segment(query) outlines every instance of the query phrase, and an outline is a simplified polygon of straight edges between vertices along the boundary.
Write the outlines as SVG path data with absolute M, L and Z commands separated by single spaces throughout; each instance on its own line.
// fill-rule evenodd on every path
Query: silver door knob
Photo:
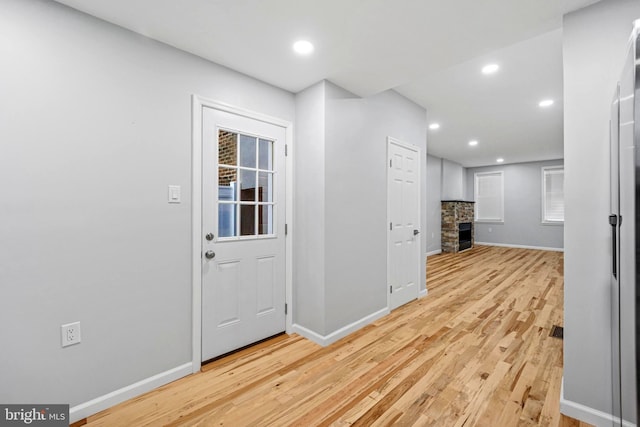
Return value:
M 205 257 L 208 259 L 212 259 L 215 258 L 215 252 L 211 250 L 210 250 L 205 253 Z
M 214 239 L 214 234 L 212 233 L 208 233 L 208 235 L 207 233 L 205 237 L 206 239 L 206 240 L 210 241 Z

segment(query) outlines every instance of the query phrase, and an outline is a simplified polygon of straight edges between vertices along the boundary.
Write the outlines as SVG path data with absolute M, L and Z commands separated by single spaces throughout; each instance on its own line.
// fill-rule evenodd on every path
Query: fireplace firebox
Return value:
M 472 223 L 468 222 L 464 223 L 459 223 L 459 251 L 471 248 L 472 246 Z

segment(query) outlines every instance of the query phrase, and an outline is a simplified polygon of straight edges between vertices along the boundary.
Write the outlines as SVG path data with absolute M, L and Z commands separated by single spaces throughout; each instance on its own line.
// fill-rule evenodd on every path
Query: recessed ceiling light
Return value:
M 504 159 L 502 158 L 498 158 L 497 157 L 496 162 L 500 163 L 504 162 Z
M 435 130 L 440 128 L 440 124 L 438 123 L 432 123 L 429 125 L 429 129 Z
M 548 107 L 552 105 L 553 105 L 554 101 L 551 99 L 547 99 L 539 102 L 539 106 L 542 107 Z
M 478 141 L 476 140 L 473 140 L 469 141 L 468 145 L 470 146 L 474 146 L 478 145 Z
M 492 74 L 498 71 L 500 67 L 499 66 L 498 64 L 488 64 L 482 68 L 482 73 L 485 74 Z
M 301 55 L 307 55 L 313 52 L 314 48 L 313 44 L 306 40 L 299 40 L 293 44 L 293 48 L 295 52 Z

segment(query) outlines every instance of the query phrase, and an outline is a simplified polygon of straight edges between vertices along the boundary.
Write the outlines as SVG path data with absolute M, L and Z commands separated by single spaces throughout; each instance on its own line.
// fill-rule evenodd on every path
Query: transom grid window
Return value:
M 258 137 L 225 130 L 219 130 L 218 141 L 218 233 L 220 238 L 243 236 L 251 237 L 274 235 L 274 162 L 273 157 L 274 141 Z
M 497 172 L 487 172 L 475 173 L 475 184 L 474 188 L 475 198 L 475 220 L 481 222 L 504 222 L 504 195 L 503 172 L 498 170 Z
M 561 165 L 560 167 L 542 167 L 542 222 L 549 224 L 562 224 L 564 221 L 564 169 Z

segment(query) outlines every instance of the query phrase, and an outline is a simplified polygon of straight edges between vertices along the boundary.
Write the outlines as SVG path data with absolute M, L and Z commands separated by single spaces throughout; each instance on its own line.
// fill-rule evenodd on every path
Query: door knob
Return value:
M 413 235 L 415 236 L 419 234 L 420 232 L 419 230 L 415 229 L 413 231 Z
M 210 250 L 205 253 L 205 257 L 208 259 L 212 259 L 215 258 L 215 252 L 211 250 Z
M 205 237 L 206 239 L 206 240 L 210 241 L 214 239 L 214 234 L 212 233 L 208 233 L 208 235 L 207 233 Z

